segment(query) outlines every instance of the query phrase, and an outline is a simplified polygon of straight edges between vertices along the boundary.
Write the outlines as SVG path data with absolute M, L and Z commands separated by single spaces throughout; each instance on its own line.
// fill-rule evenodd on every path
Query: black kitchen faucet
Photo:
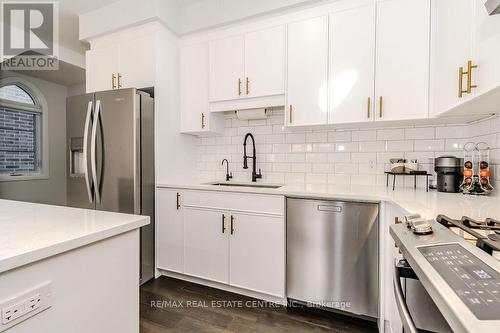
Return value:
M 257 179 L 262 178 L 261 170 L 259 168 L 259 172 L 257 175 L 256 168 L 256 152 L 255 141 L 253 136 L 250 132 L 245 135 L 243 146 L 244 146 L 244 152 L 243 169 L 248 169 L 247 158 L 251 157 L 253 162 L 252 177 L 252 182 L 256 182 Z M 253 147 L 253 156 L 247 156 L 246 150 L 246 146 L 248 137 L 250 137 L 252 141 Z

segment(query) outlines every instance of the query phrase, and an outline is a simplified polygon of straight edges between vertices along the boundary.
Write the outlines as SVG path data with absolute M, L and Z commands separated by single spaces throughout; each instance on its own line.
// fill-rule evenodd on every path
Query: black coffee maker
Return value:
M 435 165 L 434 169 L 437 174 L 437 191 L 442 192 L 456 193 L 460 192 L 460 184 L 463 177 L 462 176 L 463 168 L 462 170 L 463 159 L 452 156 L 442 156 L 435 159 Z

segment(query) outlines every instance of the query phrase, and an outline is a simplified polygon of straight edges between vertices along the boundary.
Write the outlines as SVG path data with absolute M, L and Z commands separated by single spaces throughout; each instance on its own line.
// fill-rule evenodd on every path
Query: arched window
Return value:
M 11 83 L 0 84 L 0 177 L 4 178 L 12 178 L 26 176 L 40 176 L 42 172 L 42 138 L 41 134 L 42 130 L 42 107 L 37 97 L 27 86 L 20 82 L 9 82 Z

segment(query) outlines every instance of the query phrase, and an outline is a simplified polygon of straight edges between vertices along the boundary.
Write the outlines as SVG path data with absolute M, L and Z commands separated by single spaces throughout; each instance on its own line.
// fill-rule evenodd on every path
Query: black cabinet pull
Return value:
M 222 214 L 221 224 L 222 230 L 222 234 L 224 234 L 226 229 L 225 226 L 225 214 Z
M 232 236 L 235 230 L 234 227 L 234 219 L 233 215 L 231 215 L 230 220 L 230 227 L 231 229 L 230 232 Z

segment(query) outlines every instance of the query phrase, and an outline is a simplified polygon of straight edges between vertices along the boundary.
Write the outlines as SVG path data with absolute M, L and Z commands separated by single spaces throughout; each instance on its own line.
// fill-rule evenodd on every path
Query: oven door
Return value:
M 396 261 L 394 272 L 394 291 L 396 302 L 403 326 L 403 332 L 414 333 L 423 331 L 428 332 L 433 332 L 444 333 L 453 332 L 429 295 L 418 279 L 416 275 L 405 260 Z

